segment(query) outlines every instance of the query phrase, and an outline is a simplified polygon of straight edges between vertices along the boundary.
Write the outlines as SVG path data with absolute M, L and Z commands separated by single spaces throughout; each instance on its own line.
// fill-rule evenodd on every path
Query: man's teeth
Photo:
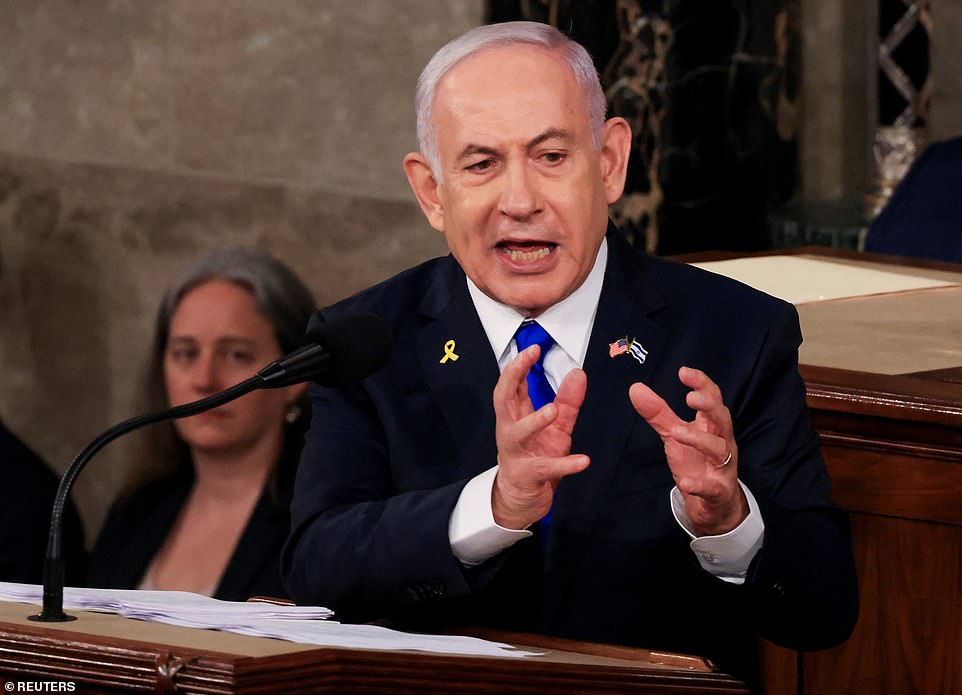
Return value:
M 515 261 L 533 261 L 542 259 L 549 255 L 551 249 L 547 246 L 534 250 L 507 249 L 507 251 L 510 258 Z

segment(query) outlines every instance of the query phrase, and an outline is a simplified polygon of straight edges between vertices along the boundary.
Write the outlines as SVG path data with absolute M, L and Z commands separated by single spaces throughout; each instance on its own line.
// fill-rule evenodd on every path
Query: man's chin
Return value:
M 533 291 L 515 291 L 505 294 L 503 299 L 498 299 L 501 303 L 511 307 L 526 317 L 535 317 L 563 299 L 558 293 L 545 292 L 543 287 Z

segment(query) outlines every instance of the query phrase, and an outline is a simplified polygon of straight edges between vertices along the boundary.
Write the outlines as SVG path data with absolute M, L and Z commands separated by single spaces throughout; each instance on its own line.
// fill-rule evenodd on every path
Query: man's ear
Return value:
M 420 153 L 410 153 L 405 156 L 403 163 L 405 174 L 422 210 L 431 226 L 439 232 L 444 232 L 443 205 L 438 194 L 439 186 L 427 161 Z
M 602 146 L 600 156 L 602 171 L 602 179 L 606 194 L 607 204 L 612 204 L 620 198 L 623 192 L 625 184 L 632 137 L 630 125 L 622 117 L 614 117 L 604 122 Z

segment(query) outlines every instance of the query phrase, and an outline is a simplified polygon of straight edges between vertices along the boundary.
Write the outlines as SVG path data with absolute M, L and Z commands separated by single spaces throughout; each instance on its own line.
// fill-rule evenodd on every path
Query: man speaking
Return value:
M 313 387 L 313 422 L 300 467 L 283 567 L 290 594 L 297 602 L 330 605 L 343 620 L 399 619 L 420 627 L 487 625 L 579 639 L 688 652 L 712 658 L 722 669 L 753 681 L 757 636 L 800 650 L 834 646 L 848 637 L 857 616 L 857 593 L 846 517 L 829 503 L 829 483 L 809 419 L 797 366 L 798 320 L 793 307 L 728 279 L 635 251 L 608 220 L 606 209 L 622 195 L 632 132 L 623 118 L 605 119 L 605 100 L 591 59 L 582 47 L 547 25 L 516 22 L 476 28 L 442 48 L 421 73 L 416 97 L 419 151 L 405 157 L 404 170 L 429 224 L 445 236 L 452 255 L 427 262 L 321 312 L 315 321 L 355 312 L 377 312 L 392 326 L 397 346 L 389 366 L 359 384 L 337 389 Z

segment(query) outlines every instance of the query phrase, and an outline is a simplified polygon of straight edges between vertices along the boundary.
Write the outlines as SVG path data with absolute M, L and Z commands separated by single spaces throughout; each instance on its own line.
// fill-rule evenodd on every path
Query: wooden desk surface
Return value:
M 962 269 L 956 271 L 887 264 L 874 261 L 819 256 L 820 260 L 831 260 L 837 263 L 884 270 L 888 272 L 956 282 L 960 286 L 930 289 L 802 304 L 797 307 L 803 331 L 804 341 L 799 354 L 801 364 L 889 375 L 962 368 Z
M 797 307 L 804 338 L 799 354 L 801 364 L 890 375 L 962 368 L 962 267 L 943 264 L 910 265 L 892 262 L 876 255 L 841 254 L 823 249 L 793 249 L 787 252 L 758 254 L 756 263 L 765 263 L 761 256 L 787 256 L 839 267 L 883 272 L 890 277 L 900 276 L 938 281 L 954 285 L 799 303 Z M 802 278 L 768 277 L 756 266 L 749 276 L 771 288 L 800 285 Z M 685 261 L 708 260 L 728 260 L 721 254 L 699 254 L 683 257 Z M 813 287 L 830 293 L 837 289 L 832 283 L 823 288 Z M 768 272 L 786 272 L 782 263 Z M 822 282 L 833 283 L 840 279 L 833 273 L 832 280 L 823 277 Z M 713 270 L 722 272 L 722 267 L 716 266 Z
M 808 388 L 809 403 L 813 410 L 848 412 L 962 428 L 962 285 L 805 303 L 797 306 L 803 338 L 799 353 L 800 370 Z M 962 265 L 932 262 L 817 247 L 806 247 L 751 254 L 800 256 L 840 264 L 962 284 Z M 704 252 L 678 257 L 685 262 L 717 261 L 744 256 L 733 252 Z
M 530 657 L 468 657 L 438 653 L 332 648 L 133 620 L 112 614 L 68 611 L 79 619 L 70 622 L 41 624 L 27 620 L 38 607 L 19 603 L 0 602 L 0 681 L 58 678 L 97 687 L 172 692 L 184 689 L 194 692 L 224 693 L 245 692 L 287 692 L 328 690 L 332 692 L 501 692 L 534 693 L 573 689 L 587 692 L 748 693 L 740 682 L 719 672 L 703 659 L 690 656 L 516 634 L 478 631 L 473 634 L 545 653 Z

